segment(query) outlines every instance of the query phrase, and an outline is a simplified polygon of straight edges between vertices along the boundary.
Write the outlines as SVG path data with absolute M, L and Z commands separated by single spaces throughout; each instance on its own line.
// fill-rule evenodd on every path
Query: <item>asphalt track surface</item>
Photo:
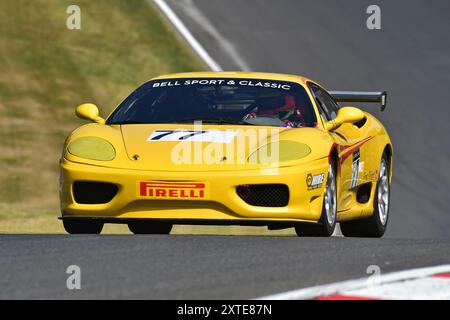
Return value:
M 282 72 L 305 75 L 322 83 L 326 88 L 346 90 L 388 90 L 388 109 L 381 114 L 376 107 L 369 107 L 384 123 L 391 135 L 394 146 L 394 182 L 392 187 L 390 221 L 387 233 L 383 239 L 267 237 L 245 236 L 99 236 L 27 235 L 0 235 L 0 298 L 103 298 L 200 299 L 253 298 L 288 290 L 365 276 L 368 265 L 378 265 L 385 272 L 450 263 L 450 206 L 449 197 L 450 123 L 450 40 L 448 42 L 450 1 L 377 1 L 382 10 L 382 30 L 371 31 L 366 28 L 366 9 L 372 1 L 301 1 L 213 0 L 203 1 L 171 0 L 167 2 L 215 60 L 226 70 L 248 69 L 254 71 Z M 74 264 L 80 266 L 82 274 L 82 289 L 69 291 L 66 287 L 66 267 Z

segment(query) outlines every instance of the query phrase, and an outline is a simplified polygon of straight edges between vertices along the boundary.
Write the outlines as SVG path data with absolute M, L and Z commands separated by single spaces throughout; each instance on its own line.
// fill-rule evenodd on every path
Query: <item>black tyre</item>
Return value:
M 389 214 L 390 195 L 389 172 L 390 164 L 387 155 L 384 154 L 380 163 L 379 175 L 376 187 L 376 192 L 373 203 L 374 209 L 372 216 L 363 219 L 344 222 L 339 223 L 343 235 L 347 237 L 364 237 L 379 238 L 383 236 L 386 230 L 388 222 Z
M 70 234 L 100 234 L 103 228 L 103 223 L 97 221 L 80 219 L 69 219 L 71 220 L 64 219 L 63 222 L 64 229 Z
M 337 192 L 336 171 L 336 167 L 334 162 L 330 164 L 328 172 L 323 204 L 322 213 L 318 223 L 300 224 L 294 228 L 298 236 L 315 237 L 328 237 L 332 235 L 334 231 L 336 223 L 337 205 Z
M 132 222 L 128 224 L 129 230 L 134 234 L 169 234 L 172 228 L 172 225 L 168 223 L 156 221 L 135 221 L 137 222 Z

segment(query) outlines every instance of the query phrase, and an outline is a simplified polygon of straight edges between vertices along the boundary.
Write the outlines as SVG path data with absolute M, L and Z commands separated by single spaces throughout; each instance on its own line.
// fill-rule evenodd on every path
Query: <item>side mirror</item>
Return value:
M 363 111 L 357 108 L 353 107 L 346 106 L 339 109 L 338 113 L 336 118 L 325 123 L 325 129 L 331 131 L 329 130 L 333 130 L 337 128 L 344 123 L 354 123 L 362 120 L 366 117 Z
M 98 107 L 94 104 L 90 103 L 84 103 L 86 104 L 82 104 L 77 107 L 75 113 L 78 117 L 82 119 L 86 119 L 99 124 L 104 124 L 105 120 L 99 116 L 99 111 Z

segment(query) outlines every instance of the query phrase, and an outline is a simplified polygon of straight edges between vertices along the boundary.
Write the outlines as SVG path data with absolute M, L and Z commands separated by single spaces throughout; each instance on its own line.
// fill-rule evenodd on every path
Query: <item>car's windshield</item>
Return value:
M 218 124 L 258 125 L 293 127 L 312 127 L 316 125 L 316 117 L 309 98 L 305 90 L 301 85 L 291 82 L 253 79 L 187 78 L 180 79 L 167 79 L 151 81 L 143 85 L 130 95 L 113 113 L 107 120 L 107 124 L 117 124 L 190 123 L 196 121 Z

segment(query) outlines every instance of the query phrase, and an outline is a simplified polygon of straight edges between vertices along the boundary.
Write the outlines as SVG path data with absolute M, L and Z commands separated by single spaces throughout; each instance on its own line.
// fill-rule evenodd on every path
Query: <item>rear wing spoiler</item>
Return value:
M 329 91 L 330 94 L 336 102 L 350 102 L 373 103 L 381 103 L 381 111 L 384 111 L 386 107 L 387 95 L 387 91 L 374 92 L 370 92 L 366 91 L 362 92 L 350 91 Z

